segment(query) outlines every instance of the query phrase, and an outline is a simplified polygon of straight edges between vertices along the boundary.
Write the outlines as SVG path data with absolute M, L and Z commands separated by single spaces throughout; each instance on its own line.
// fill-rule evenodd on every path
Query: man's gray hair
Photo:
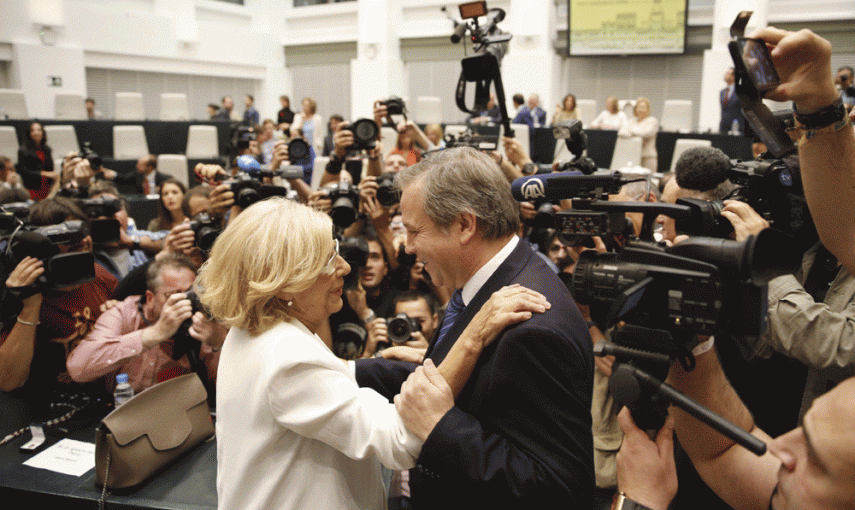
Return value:
M 500 239 L 517 232 L 519 227 L 519 204 L 513 199 L 509 182 L 494 160 L 484 153 L 469 147 L 460 147 L 441 151 L 430 155 L 420 162 L 401 171 L 396 178 L 397 185 L 402 191 L 417 182 L 422 186 L 422 206 L 429 219 L 442 230 L 448 229 L 462 212 L 471 212 L 476 216 L 479 233 L 486 239 Z
M 657 186 L 653 184 L 650 178 L 645 177 L 639 180 L 625 184 L 622 188 L 621 191 L 633 201 L 646 201 L 649 194 L 653 194 L 656 201 L 660 200 L 661 195 Z

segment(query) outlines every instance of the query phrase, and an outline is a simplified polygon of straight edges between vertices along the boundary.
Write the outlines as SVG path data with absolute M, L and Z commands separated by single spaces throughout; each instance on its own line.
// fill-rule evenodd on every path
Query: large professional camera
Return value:
M 354 141 L 352 145 L 347 148 L 348 152 L 355 152 L 365 150 L 373 150 L 376 146 L 379 135 L 379 129 L 376 123 L 370 119 L 363 118 L 357 120 L 351 125 L 344 126 L 340 129 L 351 131 L 353 134 Z
M 659 354 L 660 362 L 637 361 L 633 356 L 618 354 L 618 363 L 631 364 L 634 368 L 664 378 L 671 360 L 677 359 L 690 370 L 695 362 L 690 350 L 699 342 L 698 335 L 729 334 L 743 336 L 759 336 L 765 327 L 766 283 L 773 277 L 794 271 L 798 266 L 801 254 L 792 249 L 791 237 L 773 229 L 767 229 L 743 242 L 695 236 L 672 247 L 653 242 L 652 228 L 656 215 L 664 214 L 679 220 L 688 216 L 691 211 L 687 205 L 637 202 L 608 202 L 608 195 L 618 192 L 627 181 L 616 172 L 608 175 L 583 175 L 575 171 L 545 176 L 523 177 L 513 183 L 512 190 L 516 199 L 571 199 L 573 208 L 556 214 L 555 227 L 565 236 L 600 236 L 604 239 L 619 238 L 619 242 L 611 243 L 613 251 L 602 253 L 592 250 L 582 252 L 572 275 L 566 277 L 567 286 L 576 301 L 589 307 L 592 319 L 604 330 L 624 321 L 627 326 L 611 339 L 624 353 L 641 351 Z M 658 428 L 664 418 L 662 405 L 641 398 L 628 404 L 637 422 L 645 428 Z M 639 239 L 629 233 L 626 212 L 641 213 L 644 217 Z M 624 384 L 618 375 L 613 384 Z
M 400 202 L 400 191 L 394 183 L 395 177 L 395 173 L 384 173 L 377 178 L 377 187 L 376 196 L 379 203 L 386 207 L 390 207 Z
M 71 220 L 55 225 L 37 227 L 28 225 L 12 217 L 6 216 L 3 220 L 3 228 L 0 234 L 0 250 L 3 260 L 2 267 L 14 268 L 27 256 L 42 260 L 45 271 L 35 282 L 30 290 L 37 292 L 74 286 L 95 280 L 94 258 L 91 252 L 62 253 L 61 246 L 77 247 L 90 233 L 85 222 L 78 220 Z
M 205 252 L 210 251 L 216 239 L 222 231 L 220 221 L 212 217 L 207 212 L 203 212 L 196 215 L 189 223 L 190 228 L 194 233 L 195 241 L 195 245 Z
M 732 166 L 727 173 L 728 178 L 736 187 L 726 199 L 739 200 L 748 204 L 773 227 L 792 236 L 802 253 L 819 240 L 804 197 L 797 155 L 792 154 L 782 159 L 743 161 L 733 161 Z M 683 234 L 727 238 L 733 231 L 732 224 L 720 214 L 725 205 L 720 201 L 707 201 L 695 199 L 678 199 L 676 203 L 688 206 L 691 211 L 688 217 L 675 221 L 676 232 Z
M 489 91 L 491 83 L 495 83 L 497 101 L 500 111 L 501 123 L 504 128 L 505 136 L 513 137 L 514 133 L 511 128 L 500 69 L 501 61 L 508 48 L 508 42 L 513 36 L 504 32 L 496 25 L 505 19 L 505 11 L 497 8 L 487 10 L 485 1 L 476 1 L 459 5 L 460 16 L 464 20 L 472 20 L 470 23 L 453 20 L 455 27 L 450 41 L 455 44 L 464 40 L 463 35 L 468 31 L 476 54 L 464 58 L 461 62 L 462 71 L 456 89 L 455 97 L 457 106 L 461 111 L 471 114 L 485 109 L 489 101 Z M 466 85 L 469 81 L 476 83 L 474 106 L 471 110 L 465 103 Z M 479 18 L 484 20 L 479 24 Z
M 358 214 L 359 194 L 358 189 L 347 181 L 341 181 L 326 186 L 322 189 L 330 199 L 332 203 L 332 209 L 330 212 L 333 222 L 337 227 L 346 228 L 353 224 L 356 219 Z
M 344 278 L 344 290 L 354 290 L 358 285 L 360 268 L 365 267 L 369 252 L 369 247 L 367 242 L 364 238 L 358 237 L 343 237 L 339 242 L 339 254 L 348 264 L 352 269 Z
M 119 242 L 121 225 L 119 221 L 113 216 L 122 209 L 121 200 L 104 196 L 102 197 L 87 199 L 79 199 L 75 201 L 90 219 L 89 225 L 93 244 L 100 245 Z
M 402 312 L 397 314 L 396 316 L 387 320 L 387 336 L 390 341 L 395 344 L 402 344 L 412 340 L 412 333 L 421 331 L 421 324 L 415 319 Z

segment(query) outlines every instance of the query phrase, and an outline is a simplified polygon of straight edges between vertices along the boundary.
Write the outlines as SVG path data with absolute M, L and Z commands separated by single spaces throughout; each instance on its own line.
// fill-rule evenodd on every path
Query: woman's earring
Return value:
M 289 300 L 287 303 L 288 306 L 291 307 L 293 303 L 293 300 Z

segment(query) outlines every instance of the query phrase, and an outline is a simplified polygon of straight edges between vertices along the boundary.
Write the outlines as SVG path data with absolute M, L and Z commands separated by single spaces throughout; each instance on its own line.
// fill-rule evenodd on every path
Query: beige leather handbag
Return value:
M 136 395 L 103 419 L 96 432 L 96 483 L 110 490 L 127 488 L 139 485 L 160 469 L 215 434 L 207 402 L 207 394 L 204 386 L 196 374 L 187 374 L 158 384 Z

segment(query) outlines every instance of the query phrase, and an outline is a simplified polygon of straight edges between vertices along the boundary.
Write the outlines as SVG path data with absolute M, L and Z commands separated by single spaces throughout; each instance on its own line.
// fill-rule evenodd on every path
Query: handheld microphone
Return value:
M 585 175 L 577 171 L 568 171 L 557 173 L 529 176 L 515 179 L 511 185 L 512 196 L 518 201 L 555 200 L 574 198 L 591 195 L 598 188 L 602 188 L 602 192 L 611 194 L 618 193 L 624 183 L 619 172 L 606 175 Z

